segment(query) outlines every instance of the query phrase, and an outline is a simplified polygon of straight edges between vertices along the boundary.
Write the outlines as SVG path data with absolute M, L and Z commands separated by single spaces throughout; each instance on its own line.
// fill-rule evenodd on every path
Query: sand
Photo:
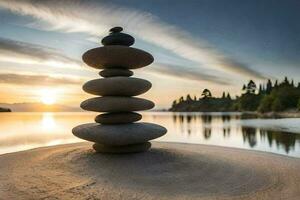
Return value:
M 103 200 L 108 199 L 212 199 L 276 199 L 300 200 L 300 159 L 287 157 L 268 153 L 212 146 L 153 142 L 153 147 L 149 152 L 125 155 L 109 155 L 95 154 L 91 148 L 91 143 L 80 143 L 41 148 L 20 152 L 2 155 L 0 157 L 0 199 L 99 199 Z

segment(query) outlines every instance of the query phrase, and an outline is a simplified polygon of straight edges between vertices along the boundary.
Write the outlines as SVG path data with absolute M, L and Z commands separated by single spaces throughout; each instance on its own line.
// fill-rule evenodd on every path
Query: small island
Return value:
M 7 108 L 4 108 L 0 107 L 0 112 L 11 112 L 11 109 Z
M 172 105 L 169 111 L 178 112 L 233 112 L 256 113 L 262 116 L 277 116 L 284 113 L 284 116 L 300 116 L 300 82 L 296 86 L 293 80 L 291 82 L 286 76 L 283 81 L 279 83 L 278 80 L 274 83 L 269 79 L 266 84 L 259 84 L 259 88 L 252 79 L 246 84 L 243 85 L 241 95 L 234 98 L 228 93 L 223 92 L 222 97 L 214 97 L 209 89 L 204 89 L 201 95 L 201 98 L 193 97 L 193 99 L 189 93 L 185 98 L 181 96 L 178 100 L 174 100 Z

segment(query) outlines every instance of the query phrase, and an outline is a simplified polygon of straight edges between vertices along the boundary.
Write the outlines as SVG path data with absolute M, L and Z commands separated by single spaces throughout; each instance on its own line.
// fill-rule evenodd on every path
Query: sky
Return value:
M 268 79 L 281 80 L 286 76 L 300 82 L 300 11 L 300 0 L 180 0 L 149 0 L 145 1 L 135 0 L 112 0 L 108 1 L 92 0 L 0 0 L 0 103 L 42 102 L 47 103 L 55 103 L 72 106 L 79 106 L 80 102 L 92 96 L 83 92 L 81 88 L 83 83 L 89 80 L 99 78 L 98 71 L 85 65 L 81 59 L 82 54 L 89 49 L 101 46 L 101 38 L 107 35 L 110 28 L 116 26 L 122 26 L 125 33 L 131 34 L 137 40 L 133 46 L 149 52 L 154 56 L 154 63 L 144 68 L 134 70 L 135 76 L 151 81 L 153 85 L 152 89 L 142 96 L 155 102 L 158 109 L 170 107 L 173 100 L 188 94 L 199 97 L 203 89 L 209 88 L 214 96 L 220 96 L 223 91 L 230 92 L 232 96 L 240 94 L 242 85 L 252 79 L 257 83 L 263 83 Z

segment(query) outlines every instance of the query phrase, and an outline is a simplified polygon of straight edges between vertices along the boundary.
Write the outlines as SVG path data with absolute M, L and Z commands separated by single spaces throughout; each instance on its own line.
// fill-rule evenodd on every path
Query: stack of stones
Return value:
M 95 118 L 95 123 L 84 124 L 73 128 L 72 132 L 76 136 L 82 139 L 94 142 L 93 148 L 98 152 L 107 153 L 124 153 L 139 152 L 148 150 L 151 146 L 150 140 L 157 138 L 165 134 L 168 131 L 163 127 L 152 123 L 136 122 L 142 119 L 142 115 L 133 111 L 140 111 L 154 108 L 154 103 L 145 99 L 133 97 L 144 93 L 150 89 L 152 85 L 149 81 L 137 78 L 132 78 L 133 72 L 129 70 L 144 67 L 152 63 L 154 59 L 152 55 L 142 50 L 130 47 L 135 41 L 133 37 L 122 32 L 122 27 L 115 27 L 110 30 L 110 34 L 102 39 L 102 43 L 104 46 L 87 51 L 83 56 L 83 61 L 88 65 L 97 69 L 104 69 L 98 74 L 105 78 L 101 78 L 89 81 L 83 85 L 83 90 L 88 93 L 99 96 L 102 96 L 89 99 L 81 103 L 81 108 L 88 111 L 103 112 Z

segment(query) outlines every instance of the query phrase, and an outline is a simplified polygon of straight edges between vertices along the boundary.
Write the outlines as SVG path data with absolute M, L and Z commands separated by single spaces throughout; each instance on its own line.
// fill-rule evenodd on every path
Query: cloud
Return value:
M 212 47 L 205 41 L 199 38 L 194 37 L 189 33 L 175 26 L 166 23 L 162 21 L 157 17 L 149 13 L 127 8 L 101 2 L 76 0 L 25 0 L 21 1 L 15 0 L 1 0 L 0 6 L 13 12 L 23 15 L 31 16 L 39 20 L 35 25 L 45 29 L 69 32 L 82 32 L 90 34 L 92 36 L 103 36 L 107 34 L 107 30 L 113 26 L 121 25 L 125 28 L 127 32 L 132 34 L 149 43 L 154 44 L 170 51 L 183 58 L 194 62 L 209 69 L 214 69 L 242 76 L 261 79 L 266 78 L 258 72 L 253 70 L 245 64 L 228 56 Z M 47 25 L 39 23 L 40 21 L 47 22 Z
M 40 64 L 57 67 L 74 68 L 80 68 L 80 62 L 76 60 L 63 55 L 54 49 L 47 47 L 39 45 L 23 42 L 8 39 L 4 38 L 0 38 L 0 61 L 9 62 L 29 64 Z
M 162 74 L 166 76 L 174 76 L 174 77 L 186 79 L 196 81 L 205 81 L 213 83 L 216 83 L 224 85 L 232 85 L 231 81 L 223 77 L 217 76 L 210 74 L 198 71 L 196 71 L 193 69 L 187 69 L 182 66 L 169 64 L 160 63 L 156 63 L 151 66 L 151 68 L 147 69 L 150 72 L 157 74 Z
M 38 85 L 49 86 L 61 85 L 70 84 L 82 84 L 82 80 L 66 77 L 55 77 L 44 75 L 35 75 L 21 74 L 5 73 L 1 73 L 0 76 L 0 84 L 2 83 L 6 84 L 25 85 L 31 85 L 40 86 Z

